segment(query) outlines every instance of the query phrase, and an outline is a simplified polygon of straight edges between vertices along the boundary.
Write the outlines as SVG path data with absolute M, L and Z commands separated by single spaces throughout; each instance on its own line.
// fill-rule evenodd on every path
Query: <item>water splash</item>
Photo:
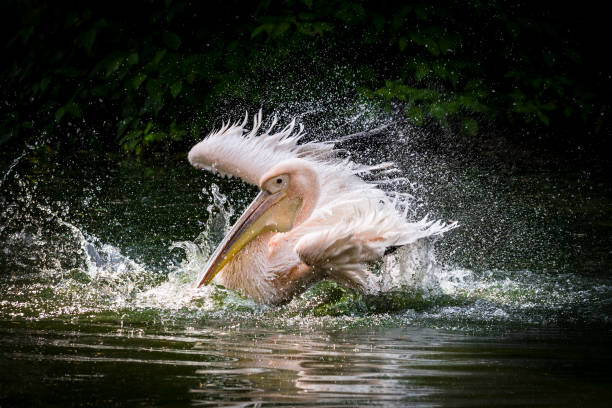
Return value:
M 435 254 L 433 248 L 433 240 L 429 239 L 423 239 L 411 244 L 400 248 L 395 252 L 383 258 L 382 263 L 379 268 L 380 272 L 378 276 L 378 285 L 382 292 L 388 292 L 394 290 L 413 290 L 421 288 L 438 270 L 438 266 L 435 260 Z
M 201 199 L 213 202 L 208 206 L 198 234 L 190 240 L 169 240 L 161 250 L 163 268 L 154 269 L 136 255 L 133 248 L 102 238 L 104 230 L 80 225 L 73 208 L 100 205 L 87 189 L 85 199 L 67 197 L 54 201 L 46 198 L 41 185 L 20 174 L 17 159 L 3 178 L 0 215 L 1 300 L 0 317 L 35 319 L 82 316 L 96 320 L 113 315 L 136 319 L 147 311 L 146 319 L 173 321 L 187 319 L 191 325 L 208 318 L 276 325 L 304 326 L 320 324 L 355 325 L 385 324 L 391 321 L 435 327 L 466 327 L 515 324 L 553 325 L 572 323 L 609 324 L 609 301 L 612 285 L 609 280 L 551 269 L 516 267 L 508 263 L 499 269 L 486 262 L 476 265 L 463 262 L 467 259 L 492 260 L 491 247 L 499 246 L 501 238 L 486 247 L 482 237 L 508 237 L 510 247 L 539 248 L 536 252 L 518 251 L 520 257 L 538 257 L 546 249 L 555 249 L 540 226 L 520 205 L 524 199 L 501 194 L 507 187 L 503 179 L 493 186 L 480 173 L 458 172 L 429 155 L 407 149 L 398 162 L 405 177 L 396 184 L 382 186 L 406 194 L 399 201 L 408 217 L 419 218 L 427 212 L 443 215 L 447 205 L 454 210 L 466 208 L 461 228 L 438 243 L 435 252 L 431 242 L 421 241 L 409 248 L 404 248 L 372 266 L 381 293 L 374 295 L 360 295 L 328 282 L 318 283 L 285 306 L 264 307 L 223 288 L 213 285 L 195 289 L 193 284 L 209 255 L 228 230 L 244 196 L 242 184 L 216 180 L 202 191 Z M 325 121 L 314 127 L 312 139 L 324 140 L 378 126 L 391 120 L 357 108 L 339 120 Z M 377 135 L 353 152 L 366 162 L 394 156 L 411 130 L 403 129 L 404 134 Z M 182 226 L 193 211 L 192 206 L 182 213 L 173 214 L 175 206 L 165 216 L 175 216 Z M 323 111 L 314 104 L 313 111 L 303 116 L 304 121 L 317 122 Z M 292 106 L 283 113 L 289 118 L 300 107 Z M 552 214 L 534 204 L 542 218 Z M 130 230 L 126 217 L 115 219 Z M 140 194 L 129 190 L 129 201 Z M 546 256 L 547 261 L 558 253 L 551 250 Z
M 33 150 L 35 146 L 26 145 L 26 147 L 18 157 L 12 161 L 7 170 L 4 174 L 1 181 L 0 182 L 0 187 L 4 184 L 6 183 L 7 179 L 11 173 L 25 156 L 32 150 Z
M 326 282 L 317 284 L 288 304 L 280 307 L 265 307 L 224 288 L 212 285 L 197 289 L 193 285 L 210 253 L 227 229 L 235 209 L 216 186 L 212 186 L 213 204 L 208 210 L 209 216 L 200 235 L 194 241 L 179 241 L 171 244 L 168 253 L 178 250 L 185 253 L 178 262 L 169 264 L 164 274 L 157 272 L 123 254 L 118 247 L 102 242 L 64 218 L 65 206 L 60 212 L 35 200 L 26 182 L 19 179 L 24 206 L 9 206 L 3 214 L 4 257 L 11 263 L 3 268 L 21 270 L 2 278 L 3 297 L 0 314 L 5 317 L 39 319 L 81 316 L 105 316 L 110 311 L 122 319 L 140 315 L 143 310 L 154 314 L 146 318 L 174 321 L 179 318 L 200 319 L 204 316 L 265 324 L 310 327 L 318 325 L 363 325 L 396 323 L 451 327 L 498 324 L 558 324 L 562 321 L 588 321 L 606 324 L 608 317 L 603 299 L 607 298 L 612 287 L 608 281 L 590 279 L 571 274 L 537 273 L 526 270 L 513 271 L 487 270 L 482 272 L 437 264 L 431 241 L 421 241 L 409 248 L 403 248 L 372 267 L 382 290 L 378 295 L 363 296 Z
M 216 212 L 219 212 L 221 217 L 224 222 L 224 226 L 223 230 L 224 232 L 228 231 L 231 227 L 231 218 L 234 214 L 235 211 L 233 206 L 228 202 L 227 196 L 221 193 L 218 185 L 214 183 L 211 183 L 210 188 L 210 193 L 213 199 L 213 204 L 209 205 L 207 208 L 210 218 L 214 217 Z
M 171 245 L 169 252 L 181 247 L 188 253 L 184 261 L 179 263 L 168 262 L 167 268 L 161 273 L 126 255 L 118 246 L 103 242 L 68 220 L 72 216 L 69 201 L 50 201 L 40 194 L 38 178 L 28 179 L 15 172 L 4 185 L 0 201 L 3 205 L 0 214 L 0 252 L 1 264 L 0 284 L 5 295 L 2 300 L 0 315 L 12 318 L 50 318 L 54 316 L 72 316 L 128 309 L 156 308 L 162 310 L 185 308 L 214 311 L 224 307 L 219 301 L 205 303 L 205 297 L 228 298 L 228 303 L 243 301 L 238 297 L 213 287 L 198 291 L 192 288 L 196 266 L 205 260 L 216 240 L 215 233 L 222 235 L 234 211 L 217 186 L 213 185 L 214 206 L 208 206 L 209 216 L 203 231 L 194 242 L 177 242 Z M 86 187 L 87 197 L 72 204 L 74 207 L 99 205 Z M 16 167 L 23 154 L 10 166 L 9 173 Z M 96 184 L 96 192 L 102 189 Z

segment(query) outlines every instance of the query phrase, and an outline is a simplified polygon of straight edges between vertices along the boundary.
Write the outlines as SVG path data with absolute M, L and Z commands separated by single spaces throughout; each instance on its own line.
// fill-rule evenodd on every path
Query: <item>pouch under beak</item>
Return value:
M 234 225 L 210 258 L 202 274 L 197 281 L 197 287 L 208 284 L 221 269 L 234 258 L 237 253 L 260 233 L 267 231 L 285 232 L 291 230 L 301 203 L 301 198 L 288 198 L 286 191 L 282 190 L 274 193 L 270 193 L 262 190 L 255 199 Z

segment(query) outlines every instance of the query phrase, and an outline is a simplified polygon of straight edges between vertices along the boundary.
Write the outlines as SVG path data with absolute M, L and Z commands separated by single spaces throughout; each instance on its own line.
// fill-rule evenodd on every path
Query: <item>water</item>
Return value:
M 443 159 L 409 153 L 401 168 L 410 182 L 401 187 L 414 196 L 411 216 L 431 215 L 459 221 L 462 226 L 431 246 L 421 248 L 414 265 L 421 265 L 416 278 L 399 274 L 392 258 L 373 267 L 387 272 L 384 294 L 361 296 L 328 282 L 320 283 L 284 306 L 263 306 L 220 287 L 193 288 L 193 284 L 214 244 L 255 194 L 255 189 L 234 180 L 221 179 L 190 169 L 183 155 L 133 159 L 82 152 L 64 156 L 26 154 L 2 157 L 3 181 L 0 190 L 0 406 L 187 406 L 546 406 L 607 405 L 612 393 L 609 388 L 611 287 L 610 270 L 610 192 L 607 185 L 588 173 L 512 173 L 446 165 Z M 372 153 L 364 146 L 354 154 L 372 157 L 389 154 L 383 144 Z
M 606 345 L 600 338 L 584 339 L 578 334 L 552 330 L 500 336 L 473 335 L 419 327 L 353 328 L 299 332 L 281 328 L 243 328 L 238 324 L 221 327 L 205 325 L 172 327 L 146 326 L 121 328 L 111 324 L 71 323 L 19 323 L 1 325 L 2 339 L 0 345 L 4 361 L 1 376 L 3 387 L 3 405 L 52 405 L 239 406 L 515 406 L 575 406 L 584 404 L 603 405 L 612 396 L 607 383 L 609 359 L 598 354 Z

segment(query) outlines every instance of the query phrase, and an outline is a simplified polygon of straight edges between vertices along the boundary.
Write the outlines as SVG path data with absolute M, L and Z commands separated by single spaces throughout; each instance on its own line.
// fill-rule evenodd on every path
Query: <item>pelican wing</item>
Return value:
M 302 237 L 299 241 L 295 249 L 301 261 L 310 266 L 324 272 L 333 279 L 350 288 L 365 291 L 368 287 L 368 272 L 364 264 L 369 259 L 377 259 L 378 247 L 358 238 L 350 232 L 345 232 L 342 236 L 338 236 L 336 231 L 329 229 L 323 231 L 313 232 Z
M 336 202 L 320 210 L 303 226 L 304 232 L 296 247 L 296 253 L 305 264 L 326 272 L 330 277 L 351 288 L 366 290 L 371 282 L 366 264 L 385 255 L 387 249 L 411 244 L 421 239 L 441 234 L 455 227 L 456 223 L 446 224 L 430 221 L 426 218 L 414 223 L 407 222 L 396 212 L 391 203 L 371 200 L 361 198 L 352 203 Z
M 267 130 L 260 132 L 262 121 L 262 115 L 261 110 L 253 119 L 253 125 L 251 130 L 246 130 L 247 118 L 241 123 L 223 125 L 218 131 L 214 131 L 192 148 L 188 155 L 188 159 L 193 166 L 226 176 L 233 176 L 238 177 L 250 184 L 257 185 L 264 174 L 275 165 L 290 158 L 302 158 L 314 160 L 323 159 L 333 154 L 333 143 L 313 142 L 298 144 L 304 133 L 301 124 L 298 131 L 294 133 L 295 127 L 295 120 L 279 132 L 271 133 L 276 123 L 276 117 Z
M 317 207 L 323 207 L 341 198 L 346 201 L 366 197 L 382 200 L 388 200 L 387 195 L 374 183 L 367 183 L 360 177 L 375 171 L 384 170 L 390 171 L 394 163 L 382 163 L 370 166 L 357 163 L 341 155 L 341 150 L 335 149 L 336 141 L 299 143 L 304 134 L 302 125 L 296 132 L 294 120 L 278 133 L 271 133 L 277 122 L 275 117 L 267 130 L 262 131 L 262 111 L 253 117 L 253 125 L 251 130 L 246 130 L 247 118 L 241 123 L 228 124 L 213 132 L 191 149 L 187 158 L 194 167 L 207 170 L 222 176 L 238 177 L 250 184 L 258 185 L 262 176 L 278 163 L 291 158 L 299 158 L 310 161 L 319 173 L 321 190 Z

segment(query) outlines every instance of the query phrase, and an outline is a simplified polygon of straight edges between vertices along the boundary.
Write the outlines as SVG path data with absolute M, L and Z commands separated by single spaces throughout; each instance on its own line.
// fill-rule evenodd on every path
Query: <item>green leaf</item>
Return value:
M 69 102 L 64 105 L 57 110 L 55 114 L 55 119 L 58 123 L 67 113 L 74 117 L 78 118 L 82 118 L 82 112 L 79 106 L 74 102 Z
M 550 121 L 549 117 L 545 114 L 540 109 L 536 108 L 535 112 L 540 122 L 549 127 Z
M 439 48 L 442 54 L 446 54 L 454 51 L 455 47 L 459 44 L 460 40 L 458 36 L 452 35 L 445 35 L 440 38 L 439 39 Z
M 161 99 L 163 94 L 163 92 L 160 81 L 156 79 L 149 79 L 146 84 L 146 90 L 149 96 L 154 99 Z
M 81 118 L 82 117 L 82 113 L 81 109 L 77 103 L 73 102 L 69 102 L 69 103 L 65 105 L 65 111 L 71 115 L 77 118 Z
M 427 63 L 423 62 L 422 63 L 418 63 L 415 68 L 415 73 L 414 75 L 416 80 L 419 81 L 423 80 L 429 73 L 430 71 L 429 66 Z
M 457 101 L 461 106 L 463 108 L 473 112 L 481 112 L 485 110 L 485 106 L 474 96 L 469 94 L 461 95 L 457 98 Z
M 88 55 L 91 54 L 92 48 L 95 42 L 97 34 L 97 29 L 93 28 L 77 36 L 76 41 L 86 52 Z
M 251 39 L 255 38 L 257 36 L 265 31 L 265 32 L 269 33 L 271 31 L 269 30 L 270 24 L 261 24 L 252 31 L 251 35 Z
M 175 98 L 178 96 L 182 89 L 182 81 L 179 80 L 171 85 L 170 88 L 171 95 Z
M 122 147 L 127 151 L 134 151 L 141 142 L 142 140 L 142 130 L 138 129 L 134 129 L 127 133 L 121 138 L 119 142 Z
M 277 37 L 281 37 L 286 32 L 290 29 L 291 26 L 289 22 L 280 22 L 282 23 L 276 25 L 274 32 L 273 30 L 273 35 Z
M 420 126 L 423 124 L 424 116 L 422 109 L 419 107 L 414 105 L 410 105 L 410 106 L 406 108 L 406 114 L 408 117 L 415 125 Z
M 63 106 L 58 109 L 57 110 L 55 114 L 55 119 L 57 122 L 61 121 L 61 120 L 65 113 L 65 109 Z
M 383 30 L 385 22 L 384 18 L 381 14 L 375 13 L 372 17 L 372 21 L 374 26 L 377 33 L 379 33 Z
M 393 30 L 397 30 L 404 24 L 406 19 L 406 15 L 409 14 L 413 7 L 408 5 L 403 7 L 397 12 L 393 14 L 393 18 L 391 26 Z
M 118 137 L 122 135 L 129 128 L 133 121 L 133 117 L 124 117 L 124 119 L 120 121 L 119 122 L 117 130 L 117 135 Z
M 143 144 L 147 145 L 153 142 L 159 141 L 164 139 L 168 135 L 164 132 L 158 131 L 154 132 L 153 132 L 145 134 L 143 141 Z
M 424 44 L 428 51 L 435 56 L 438 56 L 440 53 L 440 49 L 438 44 L 434 39 L 430 38 L 425 38 Z
M 125 54 L 116 52 L 113 52 L 101 61 L 102 66 L 105 68 L 105 76 L 108 77 L 112 75 L 116 71 L 117 71 L 126 58 Z M 97 71 L 100 64 L 94 68 L 94 72 Z
M 142 72 L 138 72 L 132 79 L 131 82 L 133 89 L 138 89 L 142 83 L 147 77 L 148 76 L 144 73 Z
M 166 55 L 167 51 L 166 49 L 162 49 L 157 51 L 153 59 L 148 65 L 153 68 L 157 67 L 158 65 L 164 57 Z
M 181 127 L 177 126 L 176 121 L 172 121 L 170 125 L 170 136 L 171 136 L 173 140 L 180 140 L 187 134 L 187 130 Z
M 472 118 L 468 118 L 463 121 L 462 126 L 462 130 L 464 131 L 471 136 L 474 136 L 478 134 L 479 128 L 478 124 L 476 120 Z
M 125 60 L 128 65 L 133 65 L 137 64 L 139 60 L 139 56 L 137 52 L 133 52 L 128 55 Z
M 414 9 L 415 14 L 417 18 L 424 21 L 428 20 L 429 12 L 426 5 L 422 4 L 417 4 Z
M 49 77 L 47 76 L 42 79 L 39 84 L 39 89 L 41 93 L 44 92 L 51 81 L 51 77 Z
M 446 118 L 447 112 L 443 103 L 437 102 L 439 103 L 433 102 L 429 107 L 429 114 L 440 121 Z
M 165 45 L 169 48 L 173 50 L 178 50 L 181 44 L 181 40 L 179 36 L 175 33 L 170 31 L 164 31 L 162 35 L 162 39 Z

